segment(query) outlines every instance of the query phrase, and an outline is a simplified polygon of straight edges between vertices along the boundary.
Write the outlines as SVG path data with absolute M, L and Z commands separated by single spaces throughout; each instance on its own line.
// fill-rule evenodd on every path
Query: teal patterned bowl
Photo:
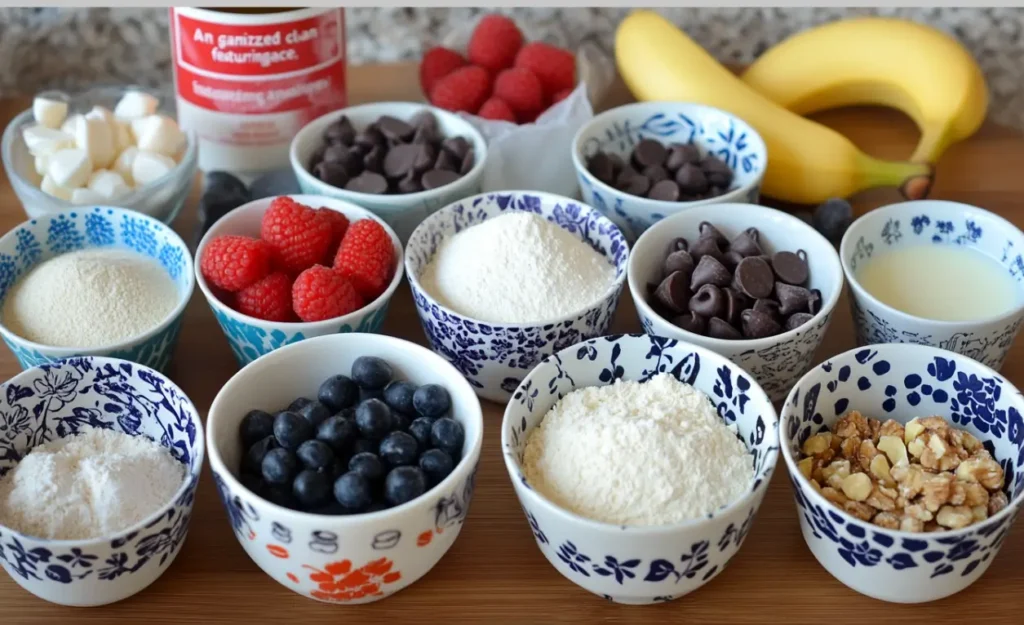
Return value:
M 32 268 L 44 261 L 63 254 L 84 249 L 107 247 L 128 249 L 157 260 L 176 284 L 179 296 L 177 306 L 159 325 L 143 335 L 117 344 L 90 349 L 57 348 L 29 341 L 15 334 L 0 323 L 0 336 L 25 369 L 77 356 L 102 356 L 132 361 L 162 372 L 168 367 L 180 330 L 183 314 L 194 288 L 192 261 L 188 248 L 179 236 L 168 226 L 157 220 L 130 209 L 99 206 L 43 215 L 23 223 L 0 238 L 0 307 L 13 286 Z
M 243 367 L 256 359 L 281 347 L 313 337 L 337 333 L 357 332 L 376 333 L 382 326 L 391 299 L 404 275 L 403 248 L 395 232 L 382 220 L 369 211 L 345 201 L 316 195 L 290 195 L 295 201 L 316 208 L 323 207 L 343 213 L 351 222 L 369 218 L 381 223 L 393 241 L 395 269 L 393 278 L 383 294 L 356 312 L 332 319 L 316 322 L 271 322 L 244 315 L 225 304 L 201 275 L 198 262 L 208 242 L 221 235 L 238 235 L 259 237 L 261 219 L 274 198 L 270 197 L 247 203 L 233 210 L 216 222 L 202 239 L 196 251 L 195 278 L 224 333 L 239 363 Z

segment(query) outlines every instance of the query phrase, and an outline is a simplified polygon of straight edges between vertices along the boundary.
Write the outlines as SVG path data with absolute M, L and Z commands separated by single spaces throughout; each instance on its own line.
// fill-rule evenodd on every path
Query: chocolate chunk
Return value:
M 648 197 L 653 200 L 673 202 L 678 201 L 680 195 L 678 186 L 674 181 L 665 179 L 655 183 L 648 193 Z
M 650 181 L 647 177 L 638 174 L 631 178 L 628 185 L 622 190 L 625 192 L 633 195 L 642 196 L 646 195 L 650 188 Z
M 754 302 L 753 310 L 766 314 L 777 321 L 781 319 L 780 306 L 778 302 L 770 299 L 759 299 Z
M 665 259 L 663 265 L 663 271 L 662 275 L 667 276 L 676 272 L 682 272 L 686 277 L 687 284 L 688 284 L 696 264 L 692 256 L 686 250 L 681 250 L 670 253 Z
M 705 284 L 691 297 L 688 303 L 689 310 L 708 318 L 715 317 L 724 317 L 726 310 L 726 297 L 721 289 L 711 284 Z
M 383 172 L 387 177 L 396 179 L 406 177 L 409 173 L 415 169 L 414 164 L 420 156 L 420 151 L 423 144 L 399 144 L 390 149 L 384 158 L 383 165 Z
M 371 150 L 375 147 L 385 145 L 387 140 L 385 138 L 380 132 L 374 128 L 369 127 L 362 132 L 357 134 L 354 140 L 355 144 L 360 146 L 367 150 Z
M 698 149 L 693 144 L 671 144 L 668 149 L 668 153 L 665 163 L 665 167 L 672 172 L 676 171 L 685 164 L 697 164 L 700 160 L 700 154 Z
M 459 174 L 445 170 L 434 169 L 427 172 L 422 176 L 421 181 L 424 189 L 435 189 L 451 183 L 459 179 Z
M 695 165 L 688 163 L 678 169 L 675 175 L 675 180 L 679 186 L 682 193 L 689 195 L 697 195 L 703 193 L 708 187 L 708 182 L 702 170 Z
M 784 316 L 807 310 L 811 296 L 811 292 L 805 288 L 800 286 L 795 286 L 781 282 L 775 282 L 775 290 L 779 305 L 780 314 Z
M 723 189 L 727 189 L 731 183 L 733 177 L 733 173 L 731 169 L 726 163 L 714 156 L 709 154 L 702 159 L 700 166 L 709 184 Z
M 769 265 L 761 257 L 746 257 L 737 266 L 735 272 L 735 283 L 740 290 L 749 297 L 756 299 L 766 298 L 771 295 L 774 282 L 774 276 Z
M 667 154 L 666 148 L 658 141 L 651 139 L 643 139 L 634 147 L 633 152 L 632 159 L 639 170 L 656 165 L 662 165 L 665 161 Z
M 668 180 L 669 176 L 667 171 L 661 165 L 655 165 L 644 168 L 641 173 L 651 181 L 653 186 L 662 181 Z
M 460 163 L 447 151 L 441 149 L 438 153 L 436 160 L 433 167 L 435 169 L 442 169 L 455 172 L 459 171 L 460 167 Z
M 675 251 L 688 251 L 689 247 L 688 243 L 686 239 L 682 237 L 677 237 L 670 242 L 668 250 L 668 253 L 671 253 Z
M 822 296 L 819 290 L 815 289 L 811 289 L 808 301 L 808 312 L 813 315 L 816 315 L 822 309 Z
M 730 249 L 730 250 L 724 253 L 722 261 L 725 266 L 731 270 L 735 270 L 735 267 L 743 260 L 744 256 L 738 252 Z
M 346 145 L 351 145 L 354 141 L 356 134 L 355 130 L 347 116 L 343 116 L 333 123 L 327 126 L 324 132 L 324 138 L 327 143 L 338 143 Z
M 744 337 L 735 327 L 724 321 L 718 318 L 711 318 L 708 322 L 707 334 L 709 337 L 726 340 L 739 340 Z
M 318 179 L 327 184 L 332 186 L 342 188 L 349 182 L 349 176 L 345 168 L 341 164 L 322 161 L 313 168 L 313 173 Z
M 702 237 L 692 244 L 690 248 L 690 252 L 694 259 L 698 261 L 705 255 L 710 256 L 720 261 L 724 260 L 724 255 L 720 248 L 719 244 L 714 238 L 706 237 Z
M 655 292 L 655 297 L 664 309 L 671 311 L 677 314 L 685 312 L 691 296 L 688 284 L 687 276 L 682 271 L 678 271 L 670 274 L 660 283 Z
M 401 179 L 396 186 L 398 192 L 403 194 L 421 192 L 423 188 L 419 181 L 415 172 L 410 172 L 407 176 Z
M 805 284 L 809 276 L 809 270 L 806 258 L 806 252 L 799 250 L 795 253 L 787 251 L 778 252 L 772 258 L 772 267 L 779 280 L 791 285 L 801 285 Z
M 811 313 L 799 312 L 787 317 L 785 324 L 785 330 L 788 331 L 798 328 L 810 321 L 814 317 Z
M 475 149 L 471 146 L 466 152 L 462 160 L 459 171 L 460 176 L 468 174 L 472 170 L 476 163 L 475 158 Z
M 720 248 L 727 248 L 729 244 L 728 240 L 712 223 L 705 221 L 699 224 L 698 227 L 700 238 L 710 238 L 716 241 Z
M 749 228 L 735 237 L 730 243 L 729 250 L 737 252 L 744 257 L 759 256 L 763 254 L 759 241 L 760 234 L 756 228 Z
M 592 175 L 599 180 L 607 184 L 611 184 L 614 182 L 615 170 L 613 163 L 609 156 L 603 152 L 599 152 L 588 160 L 587 169 Z
M 778 323 L 767 314 L 751 309 L 741 312 L 741 320 L 743 336 L 749 339 L 758 339 L 773 336 L 780 333 L 782 329 Z
M 386 149 L 380 146 L 376 146 L 363 157 L 363 163 L 365 170 L 375 173 L 384 174 L 383 167 Z
M 396 143 L 401 142 L 406 142 L 412 139 L 416 129 L 414 126 L 394 117 L 385 115 L 380 118 L 377 123 L 380 131 L 388 140 Z
M 707 319 L 692 311 L 688 314 L 679 316 L 672 319 L 672 323 L 681 329 L 695 334 L 702 335 L 707 331 Z
M 370 171 L 366 171 L 358 176 L 348 181 L 344 188 L 351 191 L 370 194 L 382 194 L 386 192 L 388 188 L 387 180 L 380 174 Z
M 444 149 L 450 152 L 457 160 L 462 161 L 471 147 L 468 141 L 462 137 L 452 137 L 442 141 L 441 146 Z
M 738 323 L 740 314 L 743 310 L 750 308 L 750 300 L 742 293 L 730 287 L 726 287 L 721 290 L 725 296 L 726 304 L 724 319 L 732 324 Z
M 711 284 L 720 287 L 724 287 L 729 285 L 732 279 L 732 275 L 721 262 L 714 257 L 709 255 L 705 255 L 701 257 L 693 271 L 690 283 L 691 290 L 696 290 L 705 285 Z
M 422 173 L 432 168 L 433 165 L 436 160 L 436 153 L 434 148 L 429 144 L 414 144 L 417 150 L 415 159 L 412 165 L 412 169 L 418 173 Z

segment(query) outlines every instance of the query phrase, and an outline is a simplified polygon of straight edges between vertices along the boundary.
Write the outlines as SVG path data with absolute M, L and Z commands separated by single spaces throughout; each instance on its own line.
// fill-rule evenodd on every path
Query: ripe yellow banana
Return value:
M 931 168 L 926 164 L 878 160 L 865 154 L 839 133 L 787 110 L 751 88 L 719 63 L 678 28 L 653 11 L 639 11 L 631 14 L 621 23 L 616 33 L 615 54 L 619 71 L 635 98 L 645 101 L 689 101 L 713 106 L 735 114 L 755 128 L 765 141 L 768 151 L 768 164 L 762 189 L 765 195 L 781 200 L 806 204 L 820 203 L 831 197 L 846 197 L 864 189 L 886 186 L 898 186 L 907 198 L 919 199 L 927 195 L 931 181 Z
M 931 27 L 900 19 L 868 17 L 832 22 L 794 35 L 764 53 L 742 76 L 744 82 L 778 104 L 800 115 L 843 106 L 868 104 L 886 106 L 904 111 L 920 128 L 921 138 L 911 161 L 934 163 L 950 144 L 965 139 L 976 131 L 985 118 L 989 97 L 982 71 L 968 51 L 953 38 Z

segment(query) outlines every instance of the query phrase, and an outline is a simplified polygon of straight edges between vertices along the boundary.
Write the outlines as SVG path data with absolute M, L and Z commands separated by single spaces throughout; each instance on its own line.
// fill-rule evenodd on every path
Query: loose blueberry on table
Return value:
M 245 451 L 240 468 L 241 482 L 256 494 L 283 507 L 319 514 L 356 514 L 381 510 L 416 499 L 445 479 L 459 462 L 465 437 L 462 424 L 450 416 L 451 398 L 446 388 L 436 384 L 417 385 L 394 378 L 393 368 L 381 358 L 366 356 L 356 359 L 348 376 L 340 374 L 329 377 L 320 385 L 316 398 L 299 397 L 275 414 L 257 408 L 251 411 L 242 419 L 238 432 Z

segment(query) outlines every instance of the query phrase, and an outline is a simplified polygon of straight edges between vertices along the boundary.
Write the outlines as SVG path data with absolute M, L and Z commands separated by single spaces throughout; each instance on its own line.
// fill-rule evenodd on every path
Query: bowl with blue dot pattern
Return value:
M 143 335 L 112 345 L 88 349 L 60 348 L 40 344 L 16 335 L 0 323 L 0 335 L 24 369 L 75 356 L 104 356 L 136 362 L 159 371 L 164 371 L 170 362 L 180 331 L 184 311 L 195 286 L 191 255 L 185 243 L 170 227 L 155 219 L 129 209 L 96 206 L 43 215 L 23 223 L 0 238 L 0 307 L 14 285 L 38 264 L 65 253 L 94 248 L 114 248 L 128 250 L 153 259 L 158 262 L 175 284 L 178 294 L 177 305 L 161 323 Z
M 922 603 L 947 597 L 977 582 L 994 560 L 1024 501 L 1024 397 L 1010 382 L 988 367 L 968 357 L 925 345 L 882 344 L 857 348 L 830 358 L 810 371 L 794 387 L 784 404 L 779 425 L 782 453 L 789 472 L 802 534 L 813 556 L 836 579 L 857 592 L 881 600 L 900 603 Z M 916 417 L 940 416 L 953 427 L 965 430 L 977 438 L 1003 468 L 1008 505 L 988 518 L 961 529 L 921 533 L 892 530 L 862 520 L 831 504 L 799 470 L 797 464 L 802 445 L 811 435 L 828 430 L 852 409 L 860 412 L 866 417 L 905 423 Z

